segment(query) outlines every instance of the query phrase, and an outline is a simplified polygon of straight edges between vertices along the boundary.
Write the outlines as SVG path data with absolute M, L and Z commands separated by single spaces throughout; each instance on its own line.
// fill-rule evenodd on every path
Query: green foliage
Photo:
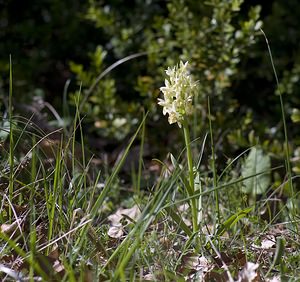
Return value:
M 239 220 L 240 220 L 248 215 L 253 209 L 254 208 L 250 207 L 243 210 L 239 211 L 231 216 L 222 223 L 219 227 L 217 231 L 217 235 L 221 236 L 225 233 L 224 232 L 229 230 L 235 226 Z
M 189 61 L 192 66 L 192 70 L 200 86 L 196 107 L 199 110 L 197 116 L 199 128 L 204 126 L 203 120 L 206 116 L 206 99 L 208 94 L 213 97 L 213 114 L 218 123 L 223 126 L 229 121 L 223 114 L 229 107 L 231 112 L 237 109 L 238 104 L 234 100 L 229 88 L 238 72 L 238 67 L 243 55 L 256 40 L 255 36 L 262 24 L 259 18 L 260 6 L 253 7 L 245 13 L 239 13 L 243 1 L 228 2 L 223 0 L 201 3 L 190 1 L 173 0 L 164 5 L 157 5 L 151 2 L 138 1 L 126 7 L 117 1 L 109 4 L 95 1 L 91 1 L 84 18 L 94 23 L 100 33 L 104 33 L 109 40 L 103 48 L 108 51 L 104 56 L 95 52 L 91 58 L 91 62 L 88 71 L 82 71 L 83 67 L 71 65 L 71 69 L 78 75 L 78 82 L 87 87 L 91 82 L 91 76 L 95 79 L 99 72 L 95 67 L 98 56 L 104 58 L 108 54 L 116 59 L 120 59 L 135 52 L 146 51 L 148 55 L 147 59 L 143 58 L 126 63 L 126 72 L 120 67 L 119 73 L 110 76 L 117 76 L 118 85 L 111 86 L 108 97 L 102 89 L 107 83 L 106 78 L 99 82 L 98 89 L 92 93 L 93 98 L 89 98 L 85 112 L 88 117 L 99 118 L 101 124 L 111 129 L 113 136 L 121 129 L 113 130 L 115 117 L 110 118 L 104 114 L 102 101 L 105 101 L 110 112 L 114 115 L 119 115 L 125 118 L 128 124 L 127 133 L 130 128 L 130 122 L 137 114 L 141 107 L 145 107 L 152 112 L 152 119 L 157 120 L 156 106 L 157 98 L 159 94 L 158 89 L 162 84 L 162 73 L 169 65 L 176 65 L 179 60 Z M 110 58 L 103 59 L 107 65 Z
M 253 195 L 257 195 L 262 194 L 269 188 L 270 182 L 270 174 L 271 164 L 270 157 L 264 153 L 262 149 L 254 146 L 251 150 L 242 167 L 242 171 L 241 173 L 243 178 L 248 178 L 243 181 L 243 192 Z
M 36 1 L 23 12 L 21 1 L 9 0 L 4 4 L 0 1 L 0 28 L 0 40 L 4 42 L 0 47 L 0 71 L 5 72 L 0 79 L 0 97 L 4 114 L 0 124 L 0 186 L 3 199 L 0 209 L 1 279 L 7 279 L 6 273 L 16 280 L 37 279 L 65 281 L 101 280 L 114 281 L 152 280 L 228 280 L 231 274 L 240 281 L 239 270 L 246 271 L 245 261 L 260 262 L 260 277 L 265 280 L 274 273 L 294 277 L 299 276 L 298 242 L 299 232 L 297 224 L 299 197 L 296 174 L 300 172 L 299 112 L 298 81 L 299 69 L 297 24 L 286 32 L 281 19 L 289 17 L 288 8 L 295 7 L 295 13 L 290 17 L 299 16 L 297 1 L 273 0 L 273 15 L 264 22 L 272 40 L 277 33 L 284 39 L 283 46 L 272 44 L 282 80 L 279 88 L 275 90 L 269 59 L 265 54 L 265 46 L 258 45 L 262 15 L 266 15 L 267 2 L 262 3 L 262 11 L 250 1 L 234 0 L 220 0 L 198 1 L 193 0 L 147 1 L 87 1 L 84 5 L 76 1 Z M 185 147 L 177 141 L 179 135 L 168 126 L 157 109 L 157 100 L 165 68 L 177 64 L 181 60 L 190 62 L 192 75 L 199 81 L 200 90 L 195 100 L 196 111 L 194 116 L 185 122 L 193 125 L 190 136 L 188 126 L 184 126 Z M 20 117 L 13 110 L 13 97 L 16 105 L 45 90 L 47 102 L 54 97 L 61 101 L 62 86 L 72 75 L 77 78 L 64 90 L 76 112 L 63 132 L 58 128 L 46 133 L 34 127 L 32 120 Z M 112 167 L 107 167 L 102 171 L 103 158 L 89 159 L 85 132 L 92 136 L 125 140 L 135 124 L 135 133 Z M 145 158 L 146 147 L 150 141 L 160 150 L 179 152 L 169 160 L 154 163 Z M 108 220 L 108 212 L 134 203 L 141 216 L 133 218 L 125 214 L 118 220 L 119 226 Z M 129 166 L 131 154 L 138 155 L 138 173 L 132 172 L 133 183 L 128 184 L 121 175 Z M 14 67 L 14 89 L 6 53 L 10 50 L 18 55 Z M 289 117 L 288 132 L 293 137 L 288 145 L 280 110 L 286 110 Z M 144 173 L 154 175 L 148 190 L 140 187 Z M 277 236 L 278 240 L 272 264 L 269 254 Z M 285 45 L 291 44 L 296 52 L 284 53 Z M 145 109 L 150 111 L 140 123 L 137 118 Z M 121 228 L 122 234 L 112 236 L 111 228 Z M 277 162 L 281 167 L 286 156 L 286 169 L 276 170 Z M 57 108 L 49 109 L 60 113 L 64 105 L 56 103 Z M 280 105 L 276 90 L 287 103 Z M 211 137 L 210 146 L 205 142 L 208 130 Z M 7 40 L 9 22 L 13 36 Z M 291 152 L 291 170 L 289 166 L 288 146 Z M 53 73 L 58 76 L 62 76 L 58 84 Z M 31 45 L 22 44 L 28 37 Z M 243 156 L 250 146 L 249 154 L 242 160 Z M 263 239 L 267 240 L 269 247 L 263 246 Z M 253 240 L 262 243 L 255 247 Z M 232 259 L 234 252 L 241 256 Z M 156 153 L 151 152 L 150 158 L 156 157 Z M 228 269 L 225 274 L 223 259 Z M 209 96 L 211 108 L 206 105 Z M 247 201 L 249 194 L 254 203 Z M 117 61 L 118 67 L 110 67 Z M 265 86 L 257 82 L 267 81 Z M 44 269 L 44 262 L 50 266 Z
M 111 63 L 128 55 L 146 51 L 148 57 L 140 57 L 125 63 L 103 77 L 92 92 L 84 106 L 85 121 L 93 125 L 90 129 L 97 135 L 121 139 L 128 135 L 143 107 L 150 111 L 149 120 L 156 123 L 162 117 L 157 110 L 157 99 L 160 94 L 158 89 L 163 83 L 162 79 L 164 71 L 168 66 L 176 65 L 179 60 L 189 61 L 194 76 L 199 83 L 199 91 L 195 101 L 196 110 L 192 140 L 208 130 L 206 120 L 208 116 L 207 105 L 207 97 L 211 96 L 211 115 L 213 126 L 219 130 L 216 136 L 222 134 L 223 141 L 216 149 L 216 154 L 226 151 L 234 153 L 238 150 L 259 144 L 276 159 L 284 157 L 281 142 L 283 137 L 281 123 L 269 129 L 270 122 L 277 123 L 281 120 L 278 98 L 274 95 L 266 101 L 272 101 L 274 107 L 260 99 L 250 98 L 247 87 L 255 92 L 264 91 L 256 84 L 256 80 L 265 77 L 272 79 L 272 70 L 269 66 L 268 56 L 264 51 L 266 47 L 259 45 L 254 46 L 261 38 L 262 21 L 260 16 L 261 8 L 242 1 L 227 1 L 219 0 L 202 2 L 173 0 L 159 6 L 151 1 L 137 1 L 125 7 L 118 1 L 113 2 L 89 1 L 89 7 L 83 17 L 94 24 L 98 31 L 107 38 L 107 42 L 90 55 L 90 61 L 88 69 L 80 64 L 71 64 L 72 71 L 77 74 L 78 84 L 82 83 L 84 91 L 88 92 L 91 86 L 97 78 Z M 298 75 L 296 67 L 291 74 L 286 73 L 280 87 L 284 93 L 294 91 Z M 269 68 L 262 73 L 256 65 L 248 67 L 247 61 L 260 59 Z M 264 107 L 265 120 L 259 122 L 261 107 Z M 289 102 L 286 110 L 292 114 Z M 268 111 L 276 111 L 275 115 L 268 115 Z M 153 138 L 160 133 L 150 133 Z M 294 110 L 292 120 L 297 119 Z M 162 120 L 161 127 L 165 126 Z M 242 97 L 240 92 L 245 92 Z M 265 21 L 269 24 L 269 18 Z M 250 105 L 247 99 L 251 99 Z M 251 87 L 247 86 L 251 82 Z
M 92 64 L 88 70 L 84 70 L 82 65 L 71 62 L 70 64 L 70 68 L 77 76 L 78 83 L 80 88 L 82 87 L 86 90 L 82 95 L 88 97 L 87 102 L 83 104 L 81 112 L 86 115 L 85 122 L 93 124 L 92 125 L 90 132 L 106 137 L 113 137 L 119 140 L 124 139 L 128 134 L 131 128 L 131 125 L 135 125 L 138 121 L 130 116 L 131 112 L 135 109 L 135 104 L 123 101 L 116 94 L 115 80 L 112 78 L 106 77 L 100 80 L 99 83 L 94 84 L 96 74 L 102 75 L 104 70 L 103 61 L 107 54 L 100 45 L 95 49 L 95 52 L 90 54 L 90 57 Z M 77 93 L 73 93 L 70 97 L 71 104 L 75 105 Z M 92 93 L 90 90 L 91 85 L 96 85 L 92 89 Z
M 298 108 L 299 102 L 298 92 L 299 62 L 298 48 L 299 36 L 297 22 L 300 10 L 296 0 L 288 1 L 278 0 L 255 6 L 249 1 L 236 1 L 214 0 L 204 2 L 176 0 L 161 2 L 136 0 L 125 5 L 123 1 L 103 1 L 91 0 L 84 3 L 76 1 L 52 1 L 49 5 L 44 1 L 35 2 L 24 10 L 18 1 L 10 0 L 0 4 L 1 22 L 0 39 L 3 43 L 0 47 L 0 94 L 2 107 L 7 109 L 8 102 L 6 98 L 8 87 L 8 56 L 11 52 L 14 66 L 14 95 L 18 102 L 30 103 L 31 98 L 36 95 L 36 89 L 43 89 L 46 101 L 53 103 L 57 111 L 61 112 L 61 96 L 65 82 L 75 74 L 79 86 L 82 82 L 84 92 L 89 89 L 97 77 L 114 62 L 131 54 L 146 51 L 148 55 L 131 60 L 113 70 L 98 83 L 85 104 L 83 110 L 85 117 L 84 121 L 92 133 L 105 137 L 112 137 L 121 140 L 131 131 L 142 108 L 150 110 L 151 123 L 157 122 L 161 116 L 157 110 L 156 104 L 164 70 L 169 66 L 177 64 L 179 60 L 188 60 L 192 66 L 192 71 L 199 83 L 200 89 L 196 102 L 198 110 L 194 120 L 198 127 L 193 130 L 194 137 L 205 130 L 207 113 L 206 98 L 210 94 L 213 126 L 221 129 L 216 136 L 222 134 L 227 140 L 218 147 L 216 153 L 224 150 L 233 151 L 253 145 L 252 140 L 259 140 L 262 144 L 267 140 L 281 141 L 280 106 L 274 92 L 280 90 L 284 96 L 286 112 L 293 121 L 296 117 L 293 109 Z M 281 81 L 279 89 L 275 90 L 273 76 L 265 46 L 259 30 L 264 20 L 264 28 L 274 51 L 275 64 Z M 72 81 L 69 92 L 75 92 L 78 88 Z M 294 137 L 299 131 L 295 126 L 290 129 Z M 71 104 L 74 104 L 74 95 L 70 95 Z M 266 128 L 271 125 L 273 130 L 271 134 Z
M 291 118 L 294 123 L 299 123 L 300 121 L 300 110 L 295 108 L 294 108 L 292 112 Z
M 298 147 L 294 150 L 294 154 L 292 160 L 293 167 L 292 169 L 296 174 L 300 174 L 300 147 Z
M 10 128 L 10 124 L 8 120 L 2 118 L 1 120 L 0 131 L 0 142 L 4 142 L 9 136 Z

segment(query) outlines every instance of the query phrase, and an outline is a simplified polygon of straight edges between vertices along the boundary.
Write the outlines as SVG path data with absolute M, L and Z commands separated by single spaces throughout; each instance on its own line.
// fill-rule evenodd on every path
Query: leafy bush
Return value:
M 33 96 L 43 96 L 54 105 L 58 112 L 62 113 L 61 98 L 66 80 L 76 76 L 78 87 L 71 83 L 70 91 L 75 92 L 82 85 L 82 98 L 88 97 L 88 102 L 83 104 L 84 121 L 91 133 L 120 140 L 126 137 L 143 109 L 151 111 L 149 125 L 158 124 L 165 130 L 166 120 L 162 120 L 156 106 L 164 70 L 170 65 L 174 65 L 180 60 L 189 60 L 194 75 L 199 81 L 200 88 L 197 100 L 197 112 L 194 118 L 193 138 L 206 133 L 207 97 L 210 96 L 211 116 L 215 130 L 216 151 L 219 158 L 223 152 L 238 151 L 261 142 L 264 150 L 269 152 L 275 161 L 283 156 L 283 134 L 280 109 L 275 82 L 264 39 L 258 30 L 262 24 L 271 44 L 280 81 L 280 91 L 284 96 L 285 108 L 288 118 L 288 128 L 293 152 L 294 171 L 298 171 L 299 129 L 293 122 L 297 122 L 299 109 L 298 85 L 299 73 L 298 21 L 300 10 L 296 0 L 288 1 L 279 0 L 263 3 L 259 6 L 253 6 L 252 2 L 239 0 L 234 1 L 214 0 L 204 2 L 175 0 L 163 2 L 137 0 L 126 4 L 122 1 L 91 1 L 84 3 L 77 1 L 35 1 L 24 10 L 18 1 L 11 0 L 1 3 L 0 56 L 0 87 L 1 109 L 5 112 L 7 108 L 8 70 L 8 54 L 12 53 L 13 61 L 14 98 L 20 103 L 30 103 Z M 108 72 L 98 83 L 94 84 L 99 75 L 115 62 L 133 54 L 140 54 Z M 161 140 L 160 131 L 155 130 L 150 137 Z M 172 140 L 163 142 L 177 143 L 172 131 Z M 74 105 L 74 93 L 70 97 L 70 103 Z
M 199 82 L 199 91 L 196 101 L 197 110 L 194 119 L 193 138 L 204 135 L 207 130 L 207 117 L 211 118 L 213 122 L 217 157 L 221 158 L 224 151 L 233 153 L 260 143 L 263 149 L 270 154 L 275 163 L 284 157 L 283 141 L 284 137 L 279 99 L 275 94 L 276 84 L 265 42 L 261 32 L 262 22 L 260 15 L 261 6 L 253 6 L 241 0 L 235 1 L 216 0 L 204 2 L 173 0 L 166 3 L 157 3 L 150 1 L 136 1 L 127 6 L 118 1 L 106 3 L 99 1 L 90 1 L 89 7 L 84 17 L 89 21 L 93 22 L 95 26 L 109 40 L 92 54 L 89 68 L 78 65 L 71 64 L 71 68 L 78 76 L 78 83 L 83 85 L 83 97 L 90 95 L 84 109 L 88 121 L 93 122 L 97 134 L 122 139 L 130 132 L 132 123 L 143 108 L 151 112 L 150 123 L 158 123 L 166 131 L 165 122 L 157 111 L 156 104 L 162 80 L 163 73 L 167 66 L 174 65 L 180 60 L 189 61 L 192 67 L 192 72 Z M 87 90 L 101 72 L 115 61 L 120 60 L 131 54 L 139 54 L 146 51 L 147 56 L 140 56 L 120 65 L 99 82 L 92 94 Z M 294 90 L 298 75 L 296 63 L 294 68 L 285 73 L 280 87 L 284 92 Z M 266 17 L 266 33 L 272 37 L 271 23 L 273 16 L 281 25 L 280 7 L 288 4 L 278 1 L 273 5 L 274 13 L 270 18 Z M 294 113 L 293 120 L 297 120 L 296 97 L 285 104 L 288 115 Z M 284 67 L 288 65 L 288 54 L 280 54 L 285 62 Z M 101 57 L 101 68 L 95 69 L 96 62 Z M 207 100 L 209 96 L 211 114 L 208 113 Z M 262 96 L 268 95 L 267 99 L 258 99 L 260 91 Z M 172 140 L 166 142 L 176 144 L 176 137 L 172 136 Z M 157 131 L 150 134 L 153 139 L 158 135 Z M 268 13 L 266 3 L 263 7 L 264 14 Z M 279 74 L 284 71 L 279 65 Z M 263 80 L 265 84 L 258 84 Z M 293 171 L 297 171 L 296 165 Z
M 200 5 L 194 1 L 182 1 L 174 0 L 165 5 L 158 5 L 151 2 L 136 1 L 134 5 L 127 7 L 122 5 L 117 1 L 110 4 L 101 5 L 92 0 L 86 15 L 87 19 L 92 21 L 110 39 L 103 48 L 116 59 L 121 59 L 130 54 L 146 51 L 148 56 L 130 61 L 110 75 L 117 78 L 116 93 L 111 86 L 110 101 L 104 106 L 103 101 L 107 95 L 101 94 L 109 81 L 105 80 L 99 82 L 97 91 L 93 92 L 89 100 L 86 111 L 87 115 L 93 115 L 97 112 L 97 117 L 105 116 L 106 106 L 110 109 L 110 114 L 115 112 L 124 117 L 128 114 L 128 101 L 131 109 L 138 110 L 144 106 L 153 113 L 152 118 L 157 120 L 156 109 L 156 102 L 159 94 L 157 90 L 162 83 L 161 78 L 166 66 L 176 64 L 179 59 L 191 62 L 195 76 L 199 81 L 200 88 L 197 100 L 198 113 L 197 117 L 199 128 L 204 126 L 203 120 L 207 117 L 206 103 L 207 95 L 211 96 L 213 107 L 213 114 L 218 124 L 224 125 L 229 120 L 224 116 L 224 111 L 234 112 L 238 106 L 229 88 L 236 77 L 242 56 L 256 40 L 256 35 L 262 23 L 259 19 L 260 7 L 253 7 L 248 11 L 246 16 L 240 13 L 242 1 L 229 2 L 225 1 L 211 1 Z M 92 83 L 90 79 L 93 73 L 95 79 L 100 70 L 94 70 L 94 66 L 98 56 L 103 57 L 99 52 L 101 48 L 96 50 L 92 57 L 91 66 L 88 71 L 82 71 L 82 67 L 71 65 L 72 70 L 78 74 L 78 81 L 87 87 Z M 116 99 L 120 99 L 121 103 L 114 103 Z M 106 126 L 111 128 L 112 124 Z

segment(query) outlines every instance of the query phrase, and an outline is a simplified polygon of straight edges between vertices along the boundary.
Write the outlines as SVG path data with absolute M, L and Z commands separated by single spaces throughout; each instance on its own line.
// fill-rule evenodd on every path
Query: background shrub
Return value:
M 283 157 L 282 143 L 283 134 L 278 93 L 264 39 L 259 30 L 262 25 L 270 41 L 279 78 L 287 115 L 290 144 L 293 149 L 294 171 L 298 171 L 299 131 L 299 94 L 299 39 L 298 22 L 300 11 L 297 1 L 274 0 L 263 3 L 259 1 L 237 1 L 215 0 L 202 2 L 190 0 L 154 1 L 114 1 L 31 1 L 30 5 L 12 0 L 0 2 L 1 23 L 0 36 L 0 92 L 3 116 L 7 110 L 8 68 L 8 55 L 12 53 L 14 77 L 14 96 L 18 104 L 31 104 L 34 97 L 38 96 L 53 104 L 58 113 L 63 114 L 62 95 L 66 80 L 71 79 L 69 90 L 69 105 L 74 105 L 74 95 L 81 85 L 81 96 L 88 98 L 82 109 L 85 125 L 91 136 L 123 140 L 130 133 L 140 117 L 143 110 L 150 110 L 149 128 L 152 139 L 163 140 L 159 130 L 151 131 L 151 124 L 160 125 L 165 131 L 166 120 L 157 109 L 156 103 L 166 67 L 177 63 L 180 59 L 190 61 L 193 73 L 199 81 L 200 89 L 197 99 L 197 112 L 194 118 L 194 137 L 203 136 L 207 130 L 207 96 L 210 100 L 217 154 L 221 158 L 224 151 L 235 153 L 258 143 L 276 159 Z M 89 91 L 98 76 L 113 63 L 129 55 L 147 53 L 120 65 L 105 76 Z M 176 134 L 169 132 L 170 139 L 162 142 L 176 143 Z

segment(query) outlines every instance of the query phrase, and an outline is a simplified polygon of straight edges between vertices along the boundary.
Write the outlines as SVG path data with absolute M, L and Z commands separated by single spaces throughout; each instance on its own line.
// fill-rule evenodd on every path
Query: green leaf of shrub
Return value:
M 242 190 L 244 193 L 248 193 L 254 195 L 260 194 L 264 193 L 270 184 L 270 173 L 268 173 L 271 167 L 270 157 L 264 153 L 262 149 L 255 147 L 254 146 L 251 150 L 242 167 L 242 177 L 247 179 L 243 181 L 243 185 Z M 264 174 L 256 175 L 260 173 Z
M 295 108 L 294 108 L 292 112 L 291 119 L 294 123 L 300 122 L 300 110 Z

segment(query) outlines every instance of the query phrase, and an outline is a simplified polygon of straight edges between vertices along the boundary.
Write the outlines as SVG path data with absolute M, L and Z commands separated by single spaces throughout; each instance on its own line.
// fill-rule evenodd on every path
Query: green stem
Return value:
M 191 149 L 190 135 L 188 126 L 186 121 L 184 121 L 183 124 L 184 137 L 185 141 L 187 156 L 189 175 L 189 184 L 191 189 L 192 195 L 188 195 L 190 196 L 194 195 L 195 190 L 194 179 L 193 165 L 193 161 Z M 191 199 L 192 218 L 193 228 L 193 232 L 197 232 L 199 230 L 198 225 L 198 217 L 197 204 L 197 200 L 198 199 L 195 198 Z
M 209 122 L 210 140 L 211 144 L 212 162 L 213 178 L 213 182 L 214 188 L 217 187 L 217 176 L 215 162 L 215 154 L 213 137 L 212 124 L 211 119 L 210 102 L 210 98 L 208 95 L 208 116 Z M 220 223 L 220 215 L 219 200 L 219 196 L 218 191 L 215 191 L 214 196 L 215 200 L 215 204 L 217 216 L 217 223 Z
M 10 68 L 9 73 L 10 78 L 9 81 L 9 115 L 10 127 L 9 138 L 10 142 L 9 153 L 9 164 L 10 168 L 9 181 L 9 199 L 11 203 L 13 202 L 14 184 L 14 142 L 13 133 L 14 129 L 13 118 L 12 94 L 12 59 L 10 54 L 9 59 L 9 64 Z M 9 218 L 12 219 L 12 210 L 10 204 L 9 207 Z
M 289 189 L 292 195 L 291 199 L 292 207 L 292 214 L 295 219 L 296 213 L 296 205 L 294 200 L 295 198 L 295 193 L 293 185 L 292 176 L 292 171 L 290 163 L 290 158 L 289 143 L 287 129 L 284 105 L 282 94 L 280 90 L 279 80 L 277 74 L 273 59 L 273 57 L 269 43 L 266 35 L 262 29 L 260 29 L 265 39 L 267 46 L 271 63 L 276 82 L 277 88 L 279 92 L 279 96 L 281 112 L 282 120 L 283 124 L 284 140 L 285 138 L 284 145 L 284 151 L 286 160 L 285 161 L 286 170 L 288 181 Z M 296 227 L 298 229 L 297 224 Z

